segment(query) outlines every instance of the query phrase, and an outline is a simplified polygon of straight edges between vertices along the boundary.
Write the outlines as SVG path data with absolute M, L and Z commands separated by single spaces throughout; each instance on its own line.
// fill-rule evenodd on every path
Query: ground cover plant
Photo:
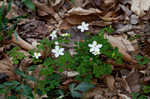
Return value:
M 0 76 L 0 98 L 5 99 L 118 99 L 116 98 L 125 99 L 148 99 L 150 91 L 149 82 L 150 70 L 149 65 L 150 61 L 149 48 L 149 30 L 144 29 L 149 27 L 146 15 L 144 13 L 136 13 L 135 9 L 133 8 L 134 2 L 130 3 L 117 0 L 111 2 L 107 2 L 104 0 L 95 0 L 86 2 L 83 0 L 60 0 L 56 1 L 18 0 L 5 0 L 0 2 Z M 140 20 L 138 16 L 146 16 L 139 21 Z M 121 17 L 117 15 L 121 13 Z M 143 34 L 138 33 L 144 31 Z M 12 14 L 13 11 L 16 15 Z M 139 30 L 139 26 L 141 26 Z M 131 5 L 131 12 L 130 8 Z

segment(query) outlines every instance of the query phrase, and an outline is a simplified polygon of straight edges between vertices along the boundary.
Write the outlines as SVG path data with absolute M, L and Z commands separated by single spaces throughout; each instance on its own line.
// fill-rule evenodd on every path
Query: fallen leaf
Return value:
M 112 91 L 115 89 L 114 85 L 115 81 L 114 77 L 112 75 L 109 75 L 105 76 L 106 83 L 109 89 Z
M 79 73 L 75 71 L 65 71 L 61 74 L 63 74 L 67 77 L 74 77 L 78 75 L 79 75 Z
M 126 79 L 126 80 L 132 92 L 139 92 L 141 87 L 140 82 L 140 73 L 138 72 L 131 72 L 133 73 L 129 73 L 129 74 Z
M 124 94 L 119 94 L 117 95 L 121 97 L 121 99 L 132 99 L 130 97 Z M 119 99 L 120 99 L 120 98 L 119 97 Z
M 0 61 L 0 73 L 7 75 L 9 78 L 9 80 L 15 80 L 16 78 L 16 76 L 13 71 L 13 66 L 10 61 L 7 61 L 9 60 L 5 58 L 1 60 Z
M 88 9 L 84 9 L 80 7 L 76 7 L 78 8 L 73 8 L 67 12 L 69 13 L 65 14 L 68 16 L 73 15 L 87 15 L 94 14 L 98 14 L 103 13 L 98 9 L 92 8 Z
M 130 41 L 126 39 L 128 38 L 121 36 L 113 36 L 105 34 L 105 38 L 108 39 L 108 40 L 113 47 L 117 47 L 119 50 L 119 51 L 123 56 L 124 60 L 125 60 L 132 63 L 137 63 L 136 60 L 135 60 L 126 52 L 130 51 L 129 52 L 133 51 L 131 52 L 135 51 L 135 50 Z
M 137 14 L 138 16 L 142 16 L 146 13 L 143 11 L 148 11 L 150 7 L 150 0 L 132 0 L 131 10 Z
M 82 7 L 83 3 L 84 0 L 74 0 L 74 5 L 77 7 Z

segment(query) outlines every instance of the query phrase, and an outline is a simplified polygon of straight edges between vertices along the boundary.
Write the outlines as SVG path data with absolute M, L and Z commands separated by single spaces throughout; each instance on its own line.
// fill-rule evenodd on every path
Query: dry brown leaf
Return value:
M 112 91 L 115 89 L 114 85 L 115 81 L 114 77 L 112 75 L 109 75 L 105 76 L 106 83 L 108 88 Z
M 106 35 L 105 33 L 105 38 L 108 39 L 108 40 L 111 44 L 113 47 L 117 47 L 119 50 L 119 51 L 123 56 L 124 60 L 125 60 L 132 63 L 137 63 L 136 60 L 135 60 L 126 52 L 131 51 L 129 52 L 134 51 L 135 51 L 135 50 L 130 41 L 128 40 L 127 39 L 127 38 L 122 37 L 124 36 L 114 36 Z
M 73 8 L 67 12 L 69 13 L 65 14 L 68 16 L 73 15 L 87 15 L 94 14 L 98 14 L 103 13 L 98 9 L 91 8 L 89 9 L 84 9 L 80 7 L 76 7 L 78 8 Z
M 82 7 L 83 3 L 84 0 L 74 0 L 74 3 L 76 7 Z
M 20 37 L 18 34 L 17 39 L 15 35 L 16 34 L 12 34 L 12 41 L 11 39 L 12 43 L 14 43 L 18 45 L 22 48 L 26 50 L 32 50 L 34 47 L 30 44 L 25 41 L 21 38 Z
M 148 11 L 150 7 L 150 0 L 132 0 L 132 3 L 131 10 L 137 14 L 139 16 L 143 16 L 145 14 L 144 11 Z
M 121 97 L 118 99 L 133 99 L 128 96 L 124 94 L 119 94 L 117 95 Z
M 105 36 L 110 42 L 111 44 L 111 41 L 117 43 L 117 45 L 116 46 L 125 50 L 126 51 L 132 52 L 135 51 L 134 47 L 133 47 L 131 42 L 128 40 L 127 41 L 127 36 L 120 36 L 122 35 L 117 36 L 105 35 Z
M 54 0 L 56 2 L 52 2 L 54 1 L 52 0 L 53 1 L 50 0 L 51 5 L 53 6 L 57 6 L 59 4 L 63 1 L 65 0 Z
M 141 87 L 140 80 L 140 73 L 138 72 L 134 72 L 130 73 L 127 77 L 126 80 L 132 92 L 139 92 Z
M 3 73 L 9 76 L 9 80 L 14 80 L 16 77 L 13 71 L 13 66 L 11 62 L 9 61 L 7 60 L 9 59 L 4 59 L 0 60 L 0 73 Z

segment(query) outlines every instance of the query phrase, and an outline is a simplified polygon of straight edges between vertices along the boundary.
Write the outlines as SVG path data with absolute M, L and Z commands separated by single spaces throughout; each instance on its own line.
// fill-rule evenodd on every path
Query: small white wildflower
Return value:
M 41 55 L 41 53 L 39 53 L 35 52 L 33 58 L 34 56 L 37 60 Z
M 95 55 L 101 54 L 100 53 L 100 49 L 102 46 L 102 44 L 97 44 L 96 40 L 95 42 L 94 40 L 92 44 L 88 44 L 88 45 L 90 48 L 90 52 Z
M 61 34 L 61 36 L 65 37 L 69 37 L 71 35 L 68 33 L 63 33 L 65 34 Z
M 64 55 L 64 48 L 60 48 L 59 46 L 55 46 L 55 49 L 52 49 L 52 54 L 53 52 L 56 58 L 61 55 Z
M 55 41 L 55 45 L 59 45 L 59 42 L 57 41 Z
M 82 22 L 81 25 L 77 26 L 77 29 L 80 29 L 81 32 L 84 32 L 86 30 L 90 30 L 88 28 L 89 24 L 87 24 L 84 22 Z
M 51 36 L 52 40 L 55 38 L 57 38 L 57 34 L 56 36 L 57 31 L 55 30 L 53 30 L 51 34 L 50 33 L 50 38 Z

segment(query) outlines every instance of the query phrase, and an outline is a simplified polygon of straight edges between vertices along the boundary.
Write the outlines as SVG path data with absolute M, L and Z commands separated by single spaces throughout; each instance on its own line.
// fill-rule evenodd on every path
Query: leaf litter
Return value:
M 77 41 L 83 41 L 86 36 L 76 29 L 75 26 L 80 24 L 83 20 L 90 24 L 90 29 L 87 31 L 94 34 L 98 31 L 106 26 L 112 25 L 115 29 L 114 34 L 109 34 L 105 33 L 105 36 L 113 47 L 118 47 L 119 51 L 123 56 L 124 62 L 122 65 L 115 64 L 111 64 L 114 70 L 112 74 L 104 77 L 101 77 L 95 81 L 93 80 L 97 87 L 90 90 L 86 93 L 82 94 L 86 97 L 83 99 L 92 99 L 90 98 L 99 99 L 131 99 L 131 92 L 137 92 L 142 93 L 141 89 L 143 85 L 142 80 L 143 77 L 147 80 L 144 80 L 146 84 L 150 81 L 149 76 L 150 76 L 149 71 L 149 65 L 145 65 L 144 70 L 142 67 L 142 72 L 147 75 L 142 75 L 139 71 L 140 66 L 137 62 L 133 54 L 136 53 L 150 57 L 149 52 L 150 44 L 148 40 L 150 39 L 149 32 L 150 23 L 149 22 L 150 16 L 149 12 L 150 8 L 150 0 L 140 0 L 142 1 L 134 0 L 74 0 L 74 3 L 70 0 L 53 0 L 55 1 L 46 0 L 43 2 L 37 0 L 33 0 L 34 5 L 38 9 L 34 12 L 22 8 L 22 4 L 19 6 L 14 4 L 12 9 L 7 16 L 9 19 L 15 16 L 23 15 L 23 13 L 28 13 L 30 17 L 26 20 L 22 20 L 18 23 L 16 31 L 18 32 L 17 40 L 14 34 L 8 45 L 12 46 L 16 45 L 22 48 L 22 51 L 26 54 L 28 58 L 21 60 L 18 68 L 25 71 L 27 66 L 28 68 L 32 62 L 31 58 L 28 54 L 28 50 L 34 49 L 39 42 L 43 37 L 48 37 L 52 30 L 56 29 L 61 34 L 62 31 L 66 31 L 74 35 L 71 39 L 72 42 Z M 0 52 L 1 56 L 0 61 L 0 82 L 7 80 L 19 79 L 14 73 L 12 69 L 16 67 L 11 63 L 9 59 L 10 57 L 3 53 L 7 50 L 5 44 L 3 47 L 0 47 Z M 62 87 L 69 85 L 67 84 L 77 81 L 70 79 L 78 75 L 78 72 L 69 70 L 66 70 L 63 76 L 67 77 L 63 82 L 69 82 Z M 33 72 L 35 76 L 39 73 L 39 69 L 43 67 L 38 65 L 38 68 Z M 125 71 L 125 77 L 121 74 L 121 70 L 125 69 L 129 72 L 127 74 Z M 73 42 L 68 45 L 62 45 L 68 48 L 72 49 L 73 45 Z M 136 46 L 133 45 L 133 41 L 128 38 L 132 36 L 135 42 L 136 42 Z M 148 28 L 145 29 L 142 28 L 143 25 Z M 20 4 L 20 1 L 16 0 L 17 3 Z M 32 88 L 34 85 L 32 82 L 31 84 Z M 43 79 L 42 77 L 39 79 Z

